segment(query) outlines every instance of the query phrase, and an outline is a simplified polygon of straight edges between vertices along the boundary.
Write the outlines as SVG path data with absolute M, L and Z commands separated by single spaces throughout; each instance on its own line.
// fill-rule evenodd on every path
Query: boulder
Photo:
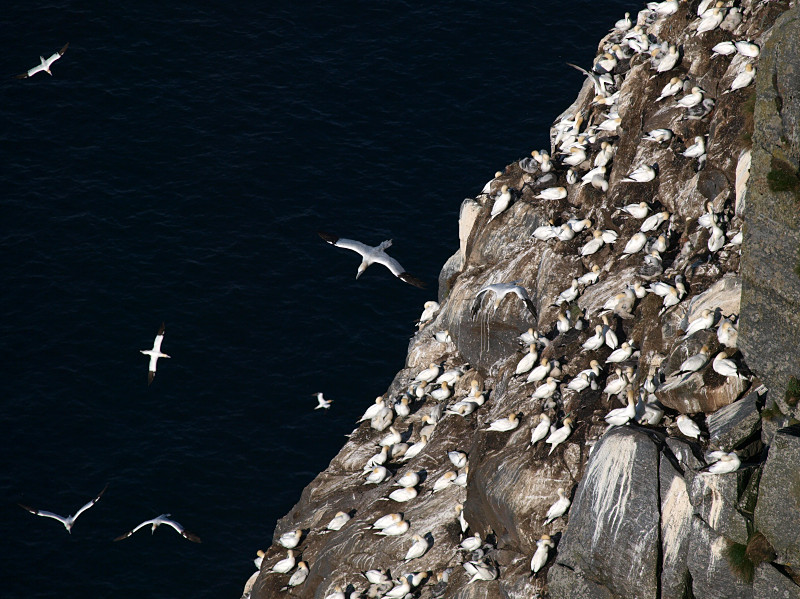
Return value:
M 692 531 L 689 549 L 689 569 L 692 579 L 692 595 L 697 599 L 752 599 L 753 593 L 746 566 L 739 567 L 739 557 L 743 552 L 743 546 L 736 547 L 733 543 L 717 533 L 699 518 L 695 517 L 692 523 Z
M 706 422 L 709 430 L 709 441 L 714 447 L 730 450 L 739 446 L 753 437 L 760 428 L 761 421 L 758 408 L 760 401 L 760 395 L 754 391 L 731 404 L 722 408 L 707 416 Z
M 766 563 L 762 563 L 756 568 L 753 585 L 753 599 L 800 599 L 800 587 L 793 581 L 770 564 Z

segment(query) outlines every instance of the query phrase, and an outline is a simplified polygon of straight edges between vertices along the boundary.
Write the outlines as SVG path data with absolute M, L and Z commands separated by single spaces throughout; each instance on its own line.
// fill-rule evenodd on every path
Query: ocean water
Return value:
M 565 62 L 589 66 L 599 41 L 618 18 L 641 7 L 621 2 L 318 2 L 156 3 L 146 1 L 106 5 L 90 2 L 16 4 L 4 9 L 0 116 L 2 143 L 0 343 L 4 376 L 0 417 L 2 597 L 25 599 L 239 597 L 257 549 L 270 545 L 275 522 L 295 504 L 302 490 L 334 457 L 357 418 L 399 371 L 424 301 L 435 298 L 437 271 L 458 246 L 457 215 L 462 198 L 476 195 L 497 169 L 548 145 L 548 127 L 576 96 L 584 77 Z M 392 255 L 430 286 L 425 291 L 406 285 L 375 265 L 356 282 L 357 255 L 325 244 L 316 234 L 321 230 L 373 244 L 393 238 Z M 167 529 L 110 542 L 137 523 L 166 512 L 204 540 L 191 544 Z M 33 517 L 17 503 L 70 515 L 107 485 L 105 496 L 78 520 L 71 535 L 55 520 Z M 148 388 L 145 355 L 161 322 L 167 329 L 157 376 Z M 12 79 L 68 42 L 71 46 L 49 75 Z M 313 410 L 317 390 L 335 400 L 330 411 Z

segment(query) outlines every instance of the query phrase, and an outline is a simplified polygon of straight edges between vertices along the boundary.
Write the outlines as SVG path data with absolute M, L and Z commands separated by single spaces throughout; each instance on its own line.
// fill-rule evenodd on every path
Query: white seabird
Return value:
M 515 369 L 515 375 L 525 374 L 532 369 L 538 358 L 538 353 L 535 344 L 532 343 L 529 347 L 529 352 L 520 359 Z
M 504 297 L 511 293 L 517 295 L 523 302 L 531 314 L 536 318 L 536 310 L 526 290 L 522 287 L 514 282 L 510 283 L 497 283 L 484 286 L 476 295 L 472 308 L 473 318 L 480 308 L 483 293 L 491 292 L 495 294 L 494 305 L 494 309 L 496 310 Z
M 407 562 L 420 557 L 426 553 L 429 547 L 428 541 L 423 537 L 418 534 L 415 534 L 411 537 L 414 542 L 407 552 L 404 559 Z
M 704 140 L 702 136 L 694 136 L 694 143 L 686 148 L 682 155 L 689 158 L 698 158 L 704 154 L 705 154 L 705 144 Z
M 161 351 L 161 346 L 164 338 L 165 326 L 163 321 L 154 340 L 152 349 L 148 350 L 140 350 L 140 353 L 150 356 L 148 371 L 148 384 L 151 384 L 156 373 L 157 364 L 158 358 L 169 358 L 171 357 Z
M 565 494 L 563 488 L 558 488 L 557 493 L 559 498 L 548 510 L 544 524 L 546 525 L 565 514 L 569 508 L 571 501 Z
M 719 454 L 716 461 L 701 471 L 701 474 L 722 474 L 737 471 L 741 463 L 739 458 L 735 452 L 726 453 L 724 452 L 713 452 Z
M 398 536 L 403 534 L 408 531 L 410 527 L 410 523 L 402 519 L 399 523 L 393 524 L 382 529 L 376 532 L 376 534 L 384 536 Z
M 623 254 L 633 254 L 637 253 L 642 250 L 647 242 L 647 236 L 641 231 L 634 234 L 629 240 L 626 244 L 623 250 Z
M 296 529 L 282 534 L 279 538 L 278 543 L 282 546 L 287 549 L 292 549 L 296 547 L 299 543 L 301 539 L 302 535 L 302 530 Z
M 627 406 L 623 408 L 619 408 L 612 410 L 606 415 L 604 419 L 611 426 L 622 426 L 626 424 L 635 417 L 636 403 L 633 389 L 628 389 L 627 398 Z
M 386 254 L 385 250 L 392 245 L 392 240 L 387 240 L 376 246 L 369 246 L 357 241 L 338 237 L 324 232 L 318 232 L 319 236 L 325 241 L 335 246 L 351 250 L 356 252 L 362 256 L 362 261 L 358 268 L 356 278 L 357 280 L 369 266 L 374 263 L 381 264 L 391 271 L 396 277 L 410 284 L 420 288 L 425 288 L 425 283 L 419 279 L 409 274 L 397 261 Z
M 731 84 L 730 88 L 722 93 L 727 94 L 748 86 L 753 82 L 756 74 L 755 69 L 751 63 L 747 63 L 744 68 L 734 79 Z
M 296 562 L 294 551 L 290 549 L 287 552 L 287 557 L 283 559 L 276 562 L 270 570 L 271 572 L 280 573 L 287 573 L 292 570 L 295 566 Z
M 510 413 L 508 417 L 497 420 L 493 422 L 487 427 L 484 430 L 488 431 L 505 432 L 516 429 L 519 425 L 519 421 L 517 415 L 514 413 Z
M 52 72 L 50 70 L 51 65 L 56 61 L 61 58 L 66 51 L 69 45 L 69 41 L 59 50 L 46 59 L 40 55 L 40 64 L 30 69 L 24 73 L 16 76 L 17 79 L 21 79 L 28 78 L 40 72 L 45 72 L 52 76 Z
M 494 218 L 507 209 L 511 201 L 511 194 L 508 185 L 502 185 L 500 193 L 496 197 L 492 207 L 490 217 L 488 222 L 491 222 Z
M 655 179 L 656 175 L 655 165 L 652 166 L 648 165 L 640 165 L 620 181 L 625 182 L 637 182 L 644 183 L 649 182 Z
M 693 355 L 684 360 L 677 371 L 678 374 L 685 373 L 696 372 L 702 368 L 706 363 L 708 359 L 708 355 L 709 347 L 705 345 L 700 349 L 699 353 Z
M 562 187 L 552 187 L 543 190 L 539 193 L 533 196 L 538 199 L 551 200 L 558 200 L 567 197 L 567 192 L 566 188 Z
M 660 128 L 649 131 L 644 137 L 643 140 L 654 141 L 660 143 L 669 142 L 673 136 L 673 132 L 669 129 L 664 128 Z
M 691 321 L 687 327 L 683 338 L 685 339 L 698 332 L 709 328 L 713 325 L 715 318 L 715 313 L 708 309 L 703 309 L 700 316 Z
M 378 396 L 376 399 L 374 404 L 369 407 L 358 421 L 359 423 L 366 420 L 370 420 L 376 416 L 381 410 L 385 408 L 385 400 L 383 396 Z
M 337 531 L 341 529 L 352 517 L 347 513 L 342 511 L 338 511 L 335 515 L 333 519 L 327 524 L 326 529 L 329 531 Z
M 184 529 L 180 524 L 175 521 L 170 519 L 170 514 L 163 514 L 155 518 L 143 522 L 130 531 L 114 539 L 115 542 L 129 537 L 137 531 L 147 526 L 151 526 L 151 535 L 162 524 L 172 527 L 175 530 L 182 536 L 188 540 L 197 543 L 201 542 L 200 538 Z
M 640 232 L 647 232 L 655 230 L 659 228 L 661 224 L 669 219 L 671 215 L 668 211 L 662 211 L 646 218 L 640 226 Z
M 646 218 L 649 213 L 650 208 L 646 202 L 641 202 L 637 204 L 629 204 L 622 207 L 622 210 L 635 218 L 640 220 Z
M 545 382 L 536 389 L 532 395 L 532 399 L 546 399 L 551 397 L 555 393 L 557 386 L 558 381 L 552 376 L 548 376 Z
M 739 40 L 734 43 L 735 50 L 744 56 L 753 58 L 757 57 L 760 53 L 760 49 L 758 45 L 754 43 L 750 42 L 746 40 Z
M 704 97 L 703 92 L 701 88 L 696 86 L 691 89 L 691 93 L 688 94 L 677 101 L 677 105 L 686 108 L 690 108 L 696 106 L 702 102 Z
M 67 531 L 67 532 L 71 534 L 71 530 L 78 517 L 85 511 L 92 507 L 102 497 L 108 486 L 107 484 L 102 491 L 93 499 L 84 505 L 73 515 L 69 515 L 65 517 L 59 515 L 48 511 L 38 510 L 22 504 L 18 504 L 26 510 L 35 515 L 54 519 L 59 521 L 63 524 Z
M 690 418 L 683 414 L 679 414 L 676 419 L 676 423 L 681 433 L 687 437 L 697 439 L 700 435 L 700 427 Z
M 466 453 L 459 451 L 455 450 L 448 452 L 448 457 L 453 465 L 458 469 L 460 469 L 466 466 L 468 457 Z
M 308 576 L 309 572 L 309 568 L 307 562 L 302 561 L 298 563 L 295 571 L 290 578 L 287 584 L 288 585 L 280 590 L 286 590 L 290 587 L 298 586 L 304 582 Z
M 447 471 L 440 477 L 436 480 L 433 486 L 433 492 L 435 493 L 445 489 L 451 485 L 457 477 L 457 473 L 454 471 Z
M 570 417 L 563 419 L 562 426 L 551 433 L 545 441 L 547 443 L 551 445 L 548 455 L 552 454 L 556 447 L 564 441 L 571 434 L 572 430 L 571 426 L 573 421 Z
M 365 480 L 364 484 L 379 484 L 386 480 L 390 475 L 390 471 L 386 467 L 382 466 L 376 466 L 367 472 L 369 473 Z
M 541 413 L 539 416 L 539 422 L 536 427 L 532 431 L 530 445 L 533 446 L 548 435 L 550 431 L 551 420 L 547 414 Z
M 665 85 L 656 101 L 659 101 L 668 97 L 672 96 L 676 94 L 683 88 L 683 84 L 682 80 L 678 77 L 674 77 Z
M 531 571 L 535 574 L 545 565 L 549 556 L 549 548 L 553 546 L 552 542 L 549 535 L 544 535 L 536 542 L 537 548 L 531 560 Z
M 734 377 L 741 378 L 742 375 L 739 373 L 738 368 L 735 362 L 729 359 L 729 355 L 726 351 L 722 351 L 717 354 L 712 362 L 712 367 L 714 371 L 726 377 Z
M 331 403 L 335 400 L 326 400 L 323 396 L 323 392 L 318 392 L 312 395 L 317 396 L 318 405 L 313 410 L 322 409 L 330 409 Z

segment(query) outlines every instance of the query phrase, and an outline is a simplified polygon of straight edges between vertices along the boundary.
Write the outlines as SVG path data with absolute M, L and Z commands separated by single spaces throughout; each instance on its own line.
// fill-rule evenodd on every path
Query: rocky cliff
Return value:
M 625 598 L 799 597 L 800 429 L 794 427 L 798 401 L 798 291 L 800 119 L 800 10 L 786 2 L 678 2 L 665 0 L 619 22 L 601 42 L 595 65 L 585 65 L 587 80 L 576 101 L 555 121 L 550 146 L 506 167 L 475 197 L 463 201 L 458 226 L 460 248 L 441 270 L 438 302 L 431 302 L 409 347 L 407 362 L 330 465 L 304 491 L 297 505 L 277 525 L 275 538 L 244 592 L 254 599 L 292 597 Z

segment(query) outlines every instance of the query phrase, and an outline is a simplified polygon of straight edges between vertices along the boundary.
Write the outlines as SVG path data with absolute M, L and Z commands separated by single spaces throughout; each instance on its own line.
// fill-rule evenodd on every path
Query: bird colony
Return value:
M 682 441 L 706 459 L 692 470 L 709 481 L 752 466 L 739 447 L 709 438 L 706 416 L 759 387 L 736 347 L 740 288 L 737 276 L 742 238 L 741 195 L 745 187 L 749 146 L 742 131 L 752 126 L 740 107 L 752 92 L 761 47 L 779 10 L 766 3 L 664 0 L 619 20 L 601 43 L 593 65 L 571 65 L 587 78 L 579 97 L 552 125 L 550 146 L 500 170 L 461 210 L 461 248 L 445 267 L 438 301 L 425 301 L 404 368 L 386 391 L 368 406 L 342 450 L 277 527 L 273 546 L 261 552 L 245 593 L 256 599 L 280 595 L 337 599 L 453 596 L 470 585 L 487 585 L 481 596 L 548 596 L 547 571 L 556 560 L 583 473 L 596 443 L 621 427 Z M 362 273 L 371 260 L 381 262 L 406 283 L 423 286 L 377 248 L 321 233 L 323 240 L 363 255 Z

